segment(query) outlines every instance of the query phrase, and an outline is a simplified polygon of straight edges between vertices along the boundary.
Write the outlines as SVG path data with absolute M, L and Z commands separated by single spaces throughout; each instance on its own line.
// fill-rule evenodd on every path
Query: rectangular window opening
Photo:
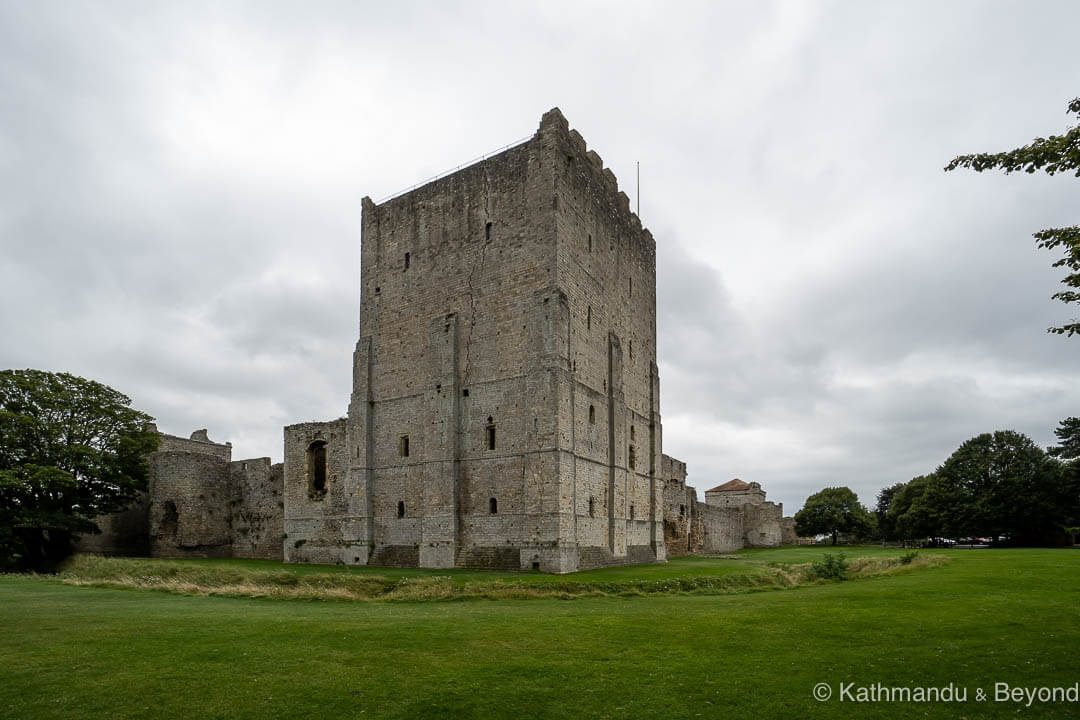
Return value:
M 402 435 L 399 439 L 399 456 L 404 457 L 409 457 L 410 452 L 409 437 L 408 435 Z
M 411 253 L 407 252 L 404 255 L 404 269 L 409 269 L 410 265 L 410 254 Z

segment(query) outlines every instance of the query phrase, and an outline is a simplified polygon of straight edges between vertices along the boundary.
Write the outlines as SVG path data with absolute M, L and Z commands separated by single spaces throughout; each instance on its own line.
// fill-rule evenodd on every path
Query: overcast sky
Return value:
M 1080 312 L 1050 299 L 1062 275 L 1029 236 L 1040 228 L 1080 223 L 1080 178 L 942 172 L 947 160 L 963 152 L 1005 150 L 1068 127 L 1067 101 L 1080 94 L 1080 4 L 1073 2 L 682 2 L 674 3 L 46 2 L 0 1 L 0 366 L 67 371 L 106 383 L 126 393 L 167 432 L 186 435 L 198 427 L 234 444 L 234 457 L 282 456 L 282 425 L 345 415 L 359 308 L 360 198 L 392 193 L 534 132 L 543 112 L 557 105 L 633 196 L 635 163 L 641 162 L 641 215 L 657 239 L 659 356 L 665 451 L 689 463 L 690 481 L 701 491 L 734 477 L 758 481 L 790 514 L 822 486 L 848 485 L 870 506 L 880 488 L 932 470 L 965 440 L 982 432 L 1014 428 L 1046 446 L 1059 420 L 1080 413 L 1079 342 L 1044 332 Z

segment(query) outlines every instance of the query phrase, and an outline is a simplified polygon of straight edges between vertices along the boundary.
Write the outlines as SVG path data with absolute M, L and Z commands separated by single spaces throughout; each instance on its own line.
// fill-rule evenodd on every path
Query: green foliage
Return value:
M 935 474 L 915 478 L 897 491 L 888 513 L 889 520 L 898 538 L 910 539 L 931 537 L 956 536 L 962 533 L 957 523 L 963 519 L 965 510 L 960 494 Z
M 130 399 L 105 385 L 67 374 L 30 370 L 0 370 L 0 565 L 25 569 L 48 569 L 69 553 L 72 539 L 80 534 L 99 532 L 92 518 L 125 508 L 146 485 L 148 472 L 147 455 L 157 448 L 158 434 L 150 427 L 151 417 L 129 407 Z
M 812 572 L 816 578 L 824 580 L 835 580 L 839 581 L 847 579 L 848 566 L 848 562 L 843 554 L 836 554 L 826 553 L 821 559 L 813 562 L 811 566 Z
M 832 536 L 832 543 L 834 546 L 840 533 L 862 536 L 867 534 L 873 529 L 873 521 L 871 515 L 860 503 L 855 493 L 845 486 L 837 488 L 826 488 L 809 497 L 801 510 L 795 514 L 795 530 L 798 535 L 808 537 L 820 534 L 828 534 Z
M 876 507 L 874 513 L 876 517 L 879 537 L 883 539 L 894 539 L 897 537 L 895 524 L 888 512 L 895 496 L 900 489 L 904 487 L 905 483 L 898 483 L 894 485 L 883 489 L 878 493 Z
M 908 565 L 912 563 L 919 555 L 918 550 L 905 553 L 900 556 L 900 560 L 901 564 Z
M 1048 544 L 1078 513 L 1080 479 L 1073 469 L 1065 467 L 1046 454 L 1027 437 L 1012 430 L 979 435 L 965 442 L 932 474 L 915 478 L 894 493 L 887 517 L 899 537 L 908 539 L 975 536 L 1008 537 L 1015 543 Z
M 1053 430 L 1061 445 L 1049 448 L 1048 452 L 1052 456 L 1068 460 L 1080 458 L 1080 418 L 1070 417 L 1059 422 L 1059 427 Z
M 1062 135 L 1035 139 L 1028 145 L 1009 151 L 997 153 L 981 153 L 962 155 L 955 158 L 944 169 L 950 171 L 959 168 L 968 168 L 980 172 L 993 169 L 1000 169 L 1007 173 L 1021 170 L 1030 174 L 1040 170 L 1052 175 L 1060 172 L 1076 170 L 1075 175 L 1080 178 L 1080 127 L 1071 127 Z M 1067 112 L 1080 117 L 1080 97 L 1069 102 Z
M 985 170 L 1000 169 L 1007 173 L 1021 170 L 1028 173 L 1043 171 L 1050 175 L 1073 170 L 1080 178 L 1080 126 L 1073 126 L 1061 135 L 1035 139 L 1028 145 L 1007 152 L 967 154 L 956 157 L 944 168 L 947 172 L 961 167 L 981 172 Z M 1053 267 L 1066 267 L 1070 271 L 1062 281 L 1069 289 L 1056 293 L 1051 297 L 1066 303 L 1080 303 L 1080 240 L 1080 226 L 1070 226 L 1043 230 L 1034 233 L 1038 248 L 1052 250 L 1060 248 L 1065 252 L 1064 257 L 1053 263 Z M 1048 328 L 1048 332 L 1070 336 L 1080 333 L 1080 322 L 1074 321 L 1061 326 Z M 1068 112 L 1080 116 L 1080 97 L 1069 103 Z

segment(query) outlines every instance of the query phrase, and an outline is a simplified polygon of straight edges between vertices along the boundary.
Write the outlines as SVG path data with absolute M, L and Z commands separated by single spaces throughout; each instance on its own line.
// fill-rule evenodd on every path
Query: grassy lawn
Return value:
M 190 596 L 142 590 L 68 586 L 54 579 L 0 576 L 0 716 L 19 717 L 436 717 L 890 718 L 895 717 L 1077 717 L 1080 704 L 992 702 L 995 681 L 1023 687 L 1072 686 L 1080 676 L 1080 552 L 1069 550 L 945 551 L 951 562 L 897 575 L 769 592 L 448 602 L 344 602 Z M 664 565 L 601 570 L 571 575 L 566 581 L 635 582 L 640 576 L 683 577 L 692 574 L 759 572 L 762 563 L 805 563 L 822 556 L 821 547 L 740 552 L 738 560 L 684 559 Z M 856 703 L 838 701 L 839 682 L 914 687 L 955 685 L 969 690 L 968 703 Z M 386 569 L 289 566 L 296 573 L 386 574 Z M 178 561 L 272 571 L 281 568 L 242 561 Z M 494 574 L 438 571 L 460 583 L 490 581 Z M 820 681 L 833 685 L 834 699 L 818 703 L 810 693 Z M 846 548 L 849 557 L 897 552 Z M 976 687 L 990 691 L 990 701 L 975 701 Z M 506 574 L 540 583 L 551 576 Z

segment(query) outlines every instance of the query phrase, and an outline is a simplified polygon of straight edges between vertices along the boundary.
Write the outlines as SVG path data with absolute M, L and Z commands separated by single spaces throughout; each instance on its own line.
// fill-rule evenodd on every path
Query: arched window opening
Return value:
M 397 504 L 397 517 L 402 519 L 405 515 L 405 505 L 403 501 L 399 501 Z
M 496 437 L 495 432 L 496 428 L 492 416 L 487 417 L 486 436 L 487 450 L 494 450 L 496 447 Z
M 327 487 L 327 460 L 326 441 L 318 440 L 311 443 L 307 451 L 307 467 L 309 482 L 309 492 L 313 495 L 320 496 L 326 493 Z
M 489 499 L 489 514 L 496 515 L 498 511 L 497 500 L 495 497 Z
M 679 514 L 680 518 L 686 517 L 685 516 L 685 505 L 681 504 L 680 503 L 679 510 Z

